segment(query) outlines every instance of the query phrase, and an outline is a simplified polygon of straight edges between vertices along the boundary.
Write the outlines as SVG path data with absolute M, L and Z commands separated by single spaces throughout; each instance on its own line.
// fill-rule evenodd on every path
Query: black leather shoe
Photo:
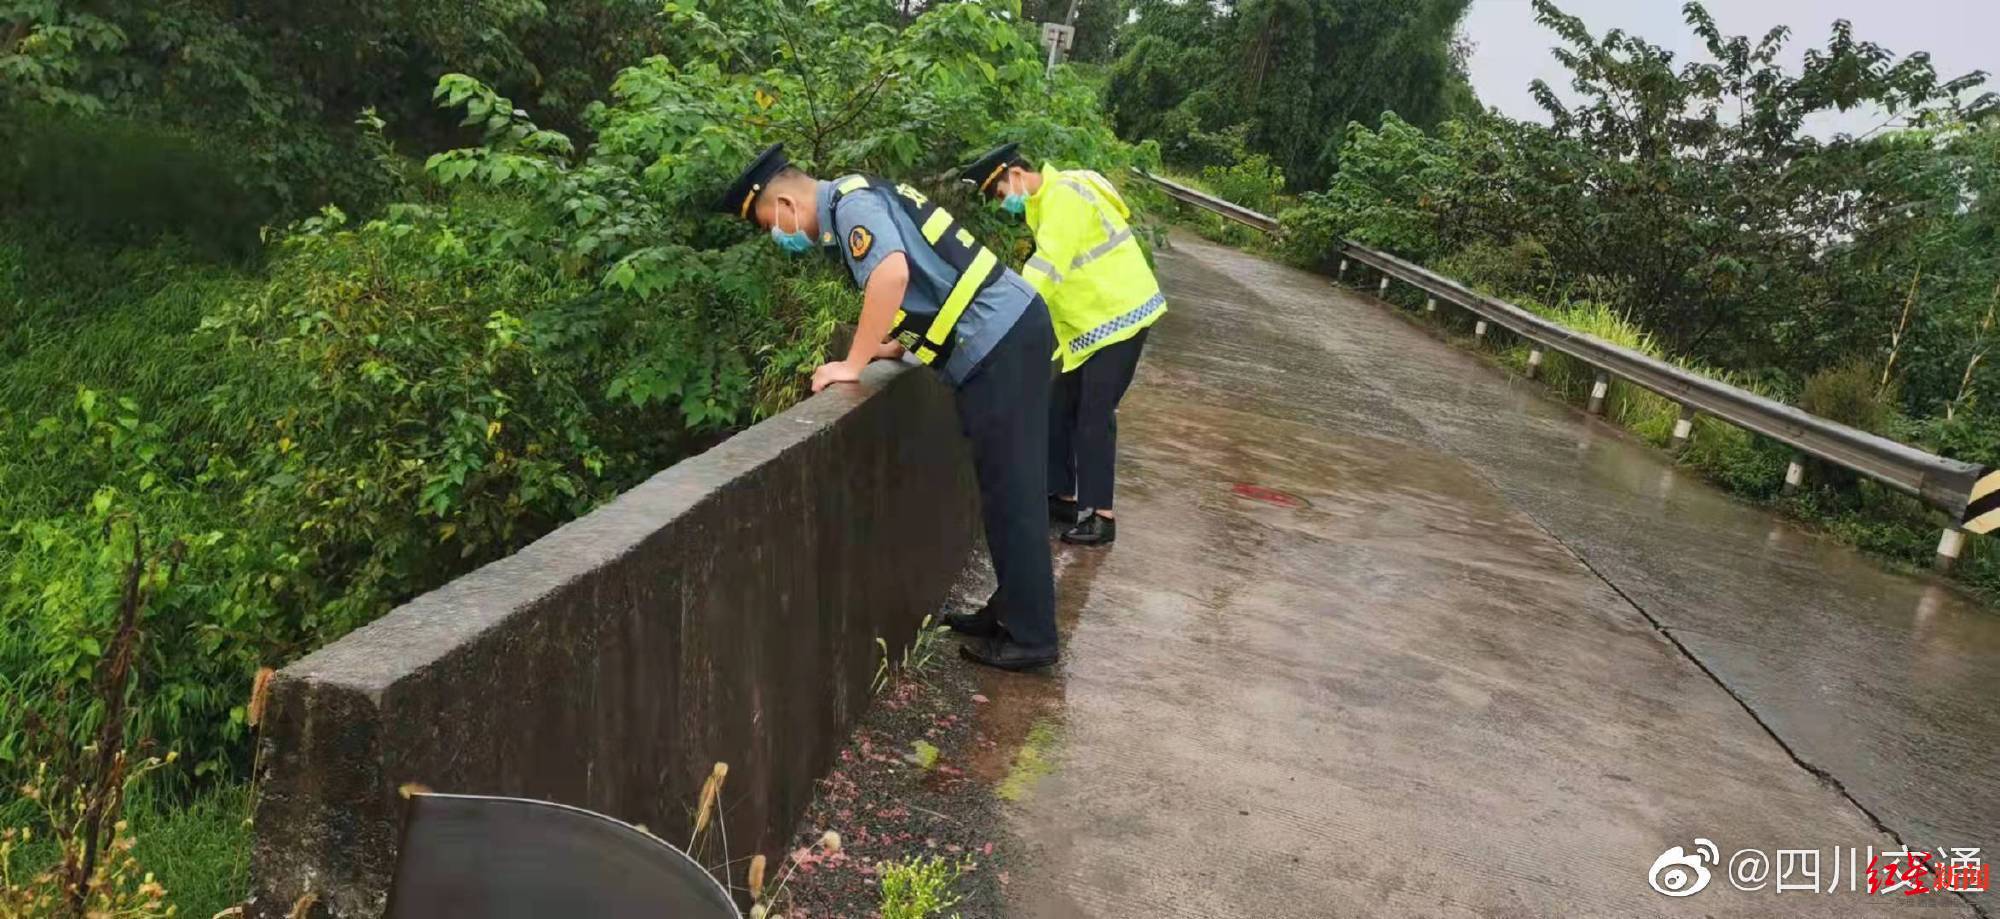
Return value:
M 1009 671 L 1024 671 L 1048 666 L 1057 662 L 1059 658 L 1058 648 L 1053 645 L 1039 648 L 1024 646 L 999 636 L 977 640 L 961 646 L 960 655 L 973 662 L 986 666 Z
M 1087 546 L 1102 546 L 1114 543 L 1116 536 L 1116 525 L 1114 519 L 1104 517 L 1093 512 L 1073 527 L 1065 531 L 1060 537 L 1063 542 L 1074 545 Z
M 1073 526 L 1078 522 L 1079 508 L 1075 501 L 1051 495 L 1048 499 L 1048 504 L 1051 523 L 1067 527 Z
M 1001 630 L 998 618 L 989 605 L 974 612 L 956 612 L 946 614 L 943 618 L 944 623 L 954 631 L 975 638 L 987 638 L 999 635 Z

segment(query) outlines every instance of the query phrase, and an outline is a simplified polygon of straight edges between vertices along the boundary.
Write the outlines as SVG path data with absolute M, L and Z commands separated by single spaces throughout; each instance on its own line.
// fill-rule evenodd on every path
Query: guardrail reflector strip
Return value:
M 1971 491 L 1962 522 L 1963 529 L 1976 534 L 1985 534 L 2000 528 L 2000 471 L 1990 467 L 1982 470 Z

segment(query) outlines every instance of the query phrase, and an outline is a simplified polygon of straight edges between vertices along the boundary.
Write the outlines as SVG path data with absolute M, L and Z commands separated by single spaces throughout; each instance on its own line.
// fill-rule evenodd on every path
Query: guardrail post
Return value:
M 1488 323 L 1482 319 L 1475 322 L 1475 337 L 1479 339 L 1483 342 L 1486 336 L 1488 329 Z
M 1785 474 L 1783 491 L 1789 493 L 1797 491 L 1802 485 L 1805 472 L 1802 455 L 1794 454 L 1790 460 Z
M 1682 405 L 1679 417 L 1674 425 L 1670 446 L 1670 452 L 1678 453 L 1685 447 L 1691 435 L 1693 423 L 1697 413 L 1692 406 Z
M 1348 259 L 1342 258 L 1339 262 L 1336 278 L 1336 282 L 1344 283 L 1349 264 Z
M 1385 272 L 1380 280 L 1378 288 L 1378 297 L 1386 297 L 1390 284 L 1391 278 Z
M 1610 376 L 1600 369 L 1595 375 L 1588 406 L 1588 413 L 1602 416 L 1610 382 Z
M 1544 350 L 1539 346 L 1532 346 L 1528 357 L 1527 374 L 1528 379 L 1535 379 L 1538 375 L 1542 363 L 1544 359 Z
M 1431 296 L 1426 299 L 1425 311 L 1434 315 L 1437 311 L 1437 302 L 1435 296 Z
M 1934 567 L 1938 573 L 1949 573 L 1955 565 L 1962 551 L 1965 542 L 1966 532 L 1955 525 L 1944 528 L 1939 542 Z

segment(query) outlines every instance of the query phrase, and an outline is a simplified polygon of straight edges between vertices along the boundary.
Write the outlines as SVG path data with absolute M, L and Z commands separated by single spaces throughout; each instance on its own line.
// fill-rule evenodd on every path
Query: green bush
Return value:
M 2000 416 L 1975 404 L 1960 407 L 1958 411 L 1921 420 L 1899 419 L 1898 438 L 1921 446 L 1930 451 L 1982 465 L 2000 467 Z
M 258 229 L 274 212 L 270 202 L 246 188 L 240 180 L 247 164 L 200 134 L 122 118 L 45 114 L 27 119 L 8 131 L 9 148 L 0 157 L 0 206 L 51 223 L 68 223 L 93 242 L 113 244 L 144 243 L 169 232 L 218 254 L 244 256 L 258 247 Z
M 1201 178 L 1211 194 L 1255 211 L 1270 212 L 1284 190 L 1283 173 L 1263 154 L 1247 154 L 1225 166 L 1213 165 L 1203 168 Z
M 1339 169 L 1325 189 L 1303 195 L 1300 209 L 1286 215 L 1299 223 L 1290 246 L 1293 259 L 1310 263 L 1345 237 L 1422 262 L 1443 257 L 1466 243 L 1479 240 L 1478 225 L 1464 218 L 1471 209 L 1464 199 L 1479 197 L 1489 181 L 1476 174 L 1477 162 L 1471 153 L 1484 138 L 1453 123 L 1435 137 L 1389 113 L 1384 115 L 1378 131 L 1356 124 L 1348 126 Z
M 1873 362 L 1865 358 L 1855 358 L 1816 372 L 1807 377 L 1798 400 L 1799 407 L 1815 415 L 1872 433 L 1886 433 L 1894 416 L 1895 396 L 1892 387 L 1885 387 Z
M 1872 433 L 1889 433 L 1896 420 L 1894 387 L 1883 385 L 1876 367 L 1867 358 L 1854 358 L 1813 373 L 1806 378 L 1798 400 L 1799 407 L 1818 416 Z M 1814 459 L 1806 461 L 1807 474 L 1817 487 L 1826 487 L 1849 493 L 1850 500 L 1859 500 L 1861 496 L 1853 491 L 1861 477 L 1846 468 Z
M 202 774 L 228 771 L 245 730 L 241 705 L 256 667 L 283 662 L 476 564 L 502 556 L 753 416 L 759 391 L 768 410 L 790 402 L 799 366 L 813 364 L 814 337 L 794 330 L 827 326 L 852 295 L 811 305 L 777 286 L 733 280 L 774 275 L 745 262 L 755 249 L 721 254 L 714 270 L 650 300 L 523 262 L 523 247 L 535 247 L 514 203 L 467 196 L 441 208 L 407 208 L 355 228 L 334 217 L 315 222 L 289 240 L 255 293 L 209 307 L 192 349 L 218 357 L 232 372 L 195 396 L 200 422 L 167 424 L 133 398 L 81 389 L 70 406 L 28 428 L 16 445 L 24 464 L 0 464 L 0 483 L 20 482 L 33 499 L 0 535 L 0 574 L 17 587 L 0 598 L 0 660 L 16 697 L 47 702 L 88 676 L 117 588 L 98 531 L 103 521 L 126 514 L 188 543 L 182 575 L 150 611 L 157 661 L 145 690 L 140 729 L 189 750 Z M 19 726 L 12 708 L 0 727 L 0 759 Z
M 484 142 L 431 157 L 414 199 L 358 220 L 333 207 L 280 233 L 260 264 L 204 264 L 172 233 L 148 247 L 105 248 L 68 229 L 0 219 L 0 300 L 25 320 L 1 324 L 0 463 L 0 783 L 19 756 L 26 725 L 53 711 L 75 711 L 104 651 L 100 639 L 116 607 L 121 536 L 106 536 L 111 520 L 132 521 L 157 545 L 178 541 L 180 562 L 146 611 L 148 657 L 136 692 L 133 733 L 182 752 L 202 782 L 239 776 L 248 765 L 246 696 L 258 667 L 280 665 L 476 565 L 502 556 L 669 464 L 796 400 L 838 323 L 852 318 L 860 299 L 832 261 L 784 259 L 761 235 L 708 209 L 716 190 L 763 141 L 783 138 L 816 169 L 935 176 L 1001 137 L 1027 137 L 1040 157 L 1117 172 L 1152 155 L 1109 136 L 1088 83 L 1064 77 L 1046 109 L 1022 108 L 1020 98 L 1047 95 L 1039 52 L 1003 2 L 940 5 L 898 30 L 885 7 L 863 0 L 814 4 L 818 17 L 799 17 L 795 2 L 673 6 L 689 55 L 647 60 L 622 72 L 589 121 L 599 140 L 587 148 L 532 121 L 513 100 L 468 75 L 448 75 L 435 92 Z M 1020 225 L 954 187 L 935 190 L 983 235 L 1021 237 Z M 96 714 L 64 720 L 82 735 Z M 774 38 L 790 29 L 805 55 Z
M 364 167 L 376 152 L 369 127 L 356 119 L 378 112 L 407 144 L 429 151 L 454 140 L 448 123 L 432 110 L 425 92 L 443 72 L 478 71 L 507 91 L 530 94 L 552 124 L 581 128 L 585 109 L 619 69 L 650 54 L 675 50 L 675 34 L 660 21 L 660 4 L 643 0 L 473 0 L 448 6 L 380 0 L 319 4 L 268 4 L 191 0 L 164 4 L 142 0 L 100 0 L 86 4 L 0 0 L 0 146 L 8 146 L 8 127 L 29 116 L 49 111 L 142 121 L 225 150 L 233 182 L 295 215 L 332 200 L 348 207 L 383 199 L 396 190 L 388 175 Z M 126 158 L 144 158 L 142 148 L 123 152 Z
M 912 859 L 884 864 L 881 868 L 880 883 L 882 898 L 880 912 L 881 919 L 944 919 L 948 911 L 964 900 L 954 889 L 968 867 L 962 862 L 954 863 L 938 857 Z

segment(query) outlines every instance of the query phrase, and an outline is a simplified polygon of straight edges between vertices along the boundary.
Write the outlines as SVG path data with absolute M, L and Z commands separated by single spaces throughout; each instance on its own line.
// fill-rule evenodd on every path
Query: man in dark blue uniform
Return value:
M 1052 567 L 1046 531 L 1046 422 L 1050 383 L 1049 360 L 1056 346 L 1048 310 L 1036 291 L 916 189 L 860 175 L 822 182 L 791 166 L 779 144 L 766 149 L 724 194 L 717 207 L 768 229 L 777 245 L 789 253 L 838 250 L 865 299 L 848 357 L 818 367 L 811 382 L 815 392 L 835 383 L 855 381 L 870 360 L 901 358 L 906 352 L 935 369 L 954 387 L 962 432 L 969 440 L 981 495 L 982 517 L 999 587 L 984 610 L 945 617 L 953 628 L 976 639 L 961 649 L 966 657 L 984 665 L 1016 670 L 1047 666 L 1058 658 Z

